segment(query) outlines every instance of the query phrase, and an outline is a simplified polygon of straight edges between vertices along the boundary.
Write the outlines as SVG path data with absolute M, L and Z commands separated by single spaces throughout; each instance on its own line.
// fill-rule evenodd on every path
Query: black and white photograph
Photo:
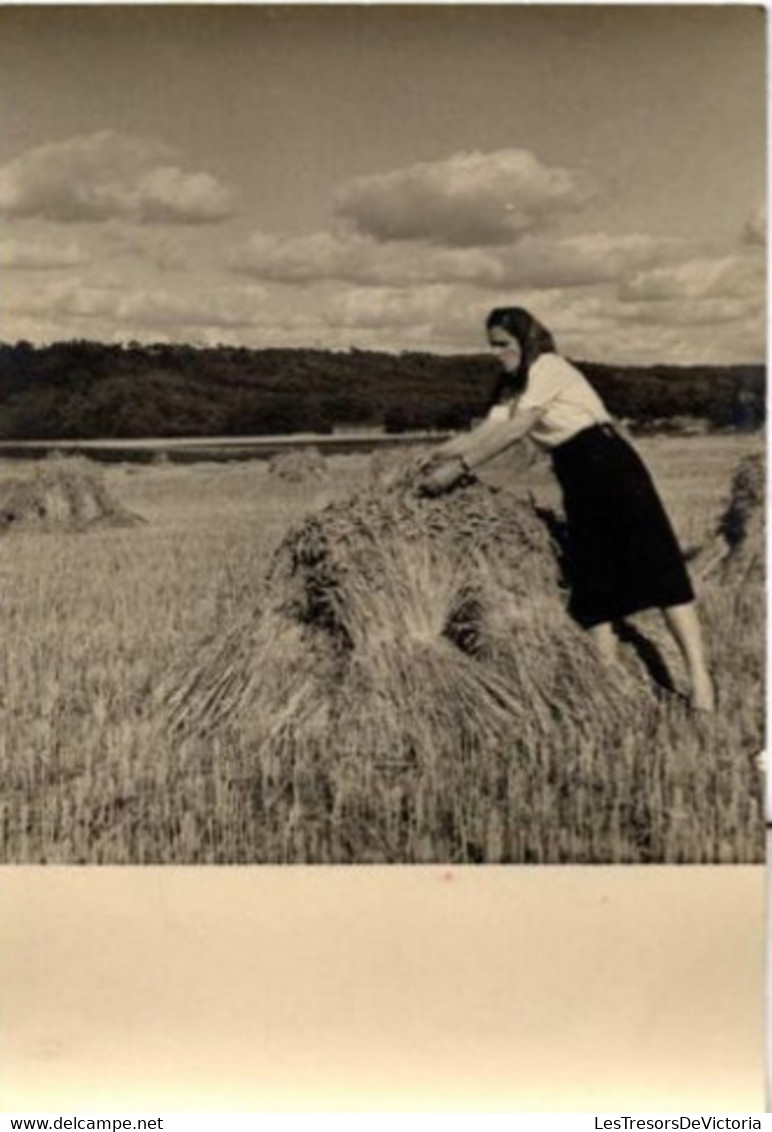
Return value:
M 765 11 L 742 5 L 163 5 L 5 6 L 0 13 L 0 267 L 0 546 L 3 676 L 2 862 L 12 865 L 751 865 L 764 861 L 766 216 Z

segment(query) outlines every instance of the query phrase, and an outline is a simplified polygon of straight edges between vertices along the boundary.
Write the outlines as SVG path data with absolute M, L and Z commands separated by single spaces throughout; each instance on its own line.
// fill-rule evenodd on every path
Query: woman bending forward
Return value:
M 562 490 L 569 535 L 573 586 L 568 611 L 591 633 L 603 662 L 616 664 L 617 639 L 611 623 L 645 609 L 660 607 L 685 659 L 691 683 L 691 700 L 695 709 L 714 711 L 714 689 L 706 664 L 694 593 L 676 536 L 645 465 L 629 442 L 617 431 L 602 401 L 581 373 L 557 352 L 551 334 L 523 308 L 496 308 L 486 321 L 489 342 L 501 359 L 504 372 L 487 418 L 477 427 L 438 447 L 426 463 L 419 490 L 434 495 L 450 489 L 466 474 L 527 435 L 550 452 L 553 468 Z

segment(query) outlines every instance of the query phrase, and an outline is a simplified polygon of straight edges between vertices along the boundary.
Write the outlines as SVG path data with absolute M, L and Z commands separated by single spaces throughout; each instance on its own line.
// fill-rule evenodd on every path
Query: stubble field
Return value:
M 692 714 L 682 695 L 683 673 L 663 640 L 656 613 L 633 619 L 643 643 L 662 648 L 674 686 L 637 698 L 635 680 L 649 680 L 649 670 L 632 665 L 620 707 L 620 689 L 594 685 L 583 701 L 578 685 L 559 697 L 550 683 L 552 725 L 530 725 L 528 686 L 543 690 L 549 674 L 534 629 L 499 644 L 517 658 L 520 685 L 500 693 L 498 704 L 517 703 L 518 728 L 502 725 L 488 744 L 436 700 L 441 693 L 457 699 L 465 678 L 443 684 L 443 668 L 424 649 L 406 661 L 398 639 L 383 649 L 342 700 L 305 715 L 302 729 L 292 715 L 297 689 L 308 674 L 299 662 L 284 663 L 274 697 L 286 706 L 267 734 L 262 721 L 237 712 L 220 728 L 176 732 L 168 726 L 159 695 L 173 673 L 194 665 L 203 645 L 220 647 L 246 626 L 236 659 L 268 682 L 278 655 L 255 628 L 266 603 L 266 567 L 292 524 L 371 483 L 369 456 L 328 456 L 328 477 L 318 482 L 287 484 L 270 476 L 265 463 L 111 466 L 104 473 L 109 490 L 148 522 L 140 527 L 70 531 L 26 528 L 2 536 L 3 730 L 2 844 L 4 861 L 61 863 L 678 862 L 753 862 L 763 857 L 764 593 L 759 577 L 732 584 L 708 578 L 698 592 L 720 707 L 714 718 Z M 727 503 L 733 472 L 742 456 L 760 449 L 760 438 L 719 436 L 638 441 L 686 549 L 707 544 Z M 503 457 L 485 478 L 552 508 L 559 504 L 547 467 Z M 425 594 L 443 588 L 436 561 L 423 558 L 418 539 L 412 560 L 402 559 L 403 576 L 424 576 Z M 361 632 L 372 644 L 373 606 L 363 606 Z M 433 712 L 445 722 L 442 745 L 428 725 Z M 399 667 L 400 698 L 390 694 Z M 560 624 L 548 602 L 543 617 Z M 6 462 L 2 476 L 17 474 Z

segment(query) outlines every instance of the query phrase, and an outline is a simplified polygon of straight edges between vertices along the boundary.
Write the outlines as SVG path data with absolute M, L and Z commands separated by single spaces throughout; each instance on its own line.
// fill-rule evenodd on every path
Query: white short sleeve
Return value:
M 538 419 L 529 433 L 536 442 L 550 448 L 564 442 L 581 430 L 597 424 L 610 422 L 611 418 L 599 396 L 581 372 L 567 360 L 556 354 L 542 354 L 530 368 L 526 389 L 520 399 L 519 409 L 538 412 Z
M 555 354 L 542 354 L 530 368 L 527 387 L 520 399 L 519 404 L 520 409 L 528 410 L 547 407 L 565 392 L 571 386 L 573 375 L 571 369 Z
M 497 403 L 489 411 L 486 417 L 487 421 L 495 423 L 507 422 L 511 419 L 513 406 L 509 403 Z

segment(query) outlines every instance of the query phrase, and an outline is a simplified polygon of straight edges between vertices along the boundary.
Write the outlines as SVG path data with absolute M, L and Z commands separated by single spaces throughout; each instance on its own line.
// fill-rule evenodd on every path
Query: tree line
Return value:
M 391 431 L 464 428 L 485 412 L 500 376 L 497 363 L 488 355 L 443 356 L 419 352 L 388 353 L 362 350 L 269 349 L 223 346 L 199 348 L 181 344 L 110 344 L 74 339 L 37 347 L 27 342 L 0 343 L 0 439 L 67 439 L 262 435 L 301 431 L 330 432 L 337 426 L 379 426 Z M 765 372 L 763 365 L 622 367 L 576 360 L 613 414 L 640 426 L 681 418 L 700 418 L 713 428 L 754 429 L 764 422 Z

